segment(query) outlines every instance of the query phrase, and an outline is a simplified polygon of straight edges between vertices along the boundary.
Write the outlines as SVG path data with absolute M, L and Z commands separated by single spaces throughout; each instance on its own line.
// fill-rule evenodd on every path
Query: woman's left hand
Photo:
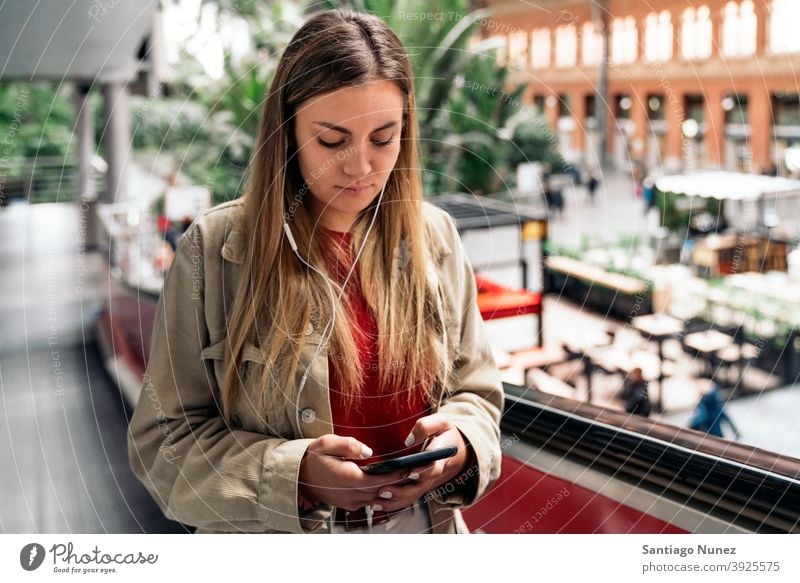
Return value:
M 466 469 L 465 466 L 470 458 L 465 439 L 453 423 L 443 415 L 436 413 L 417 420 L 405 444 L 409 447 L 426 439 L 430 439 L 424 451 L 451 446 L 456 446 L 458 450 L 455 456 L 410 469 L 407 473 L 408 482 L 384 487 L 380 489 L 378 496 L 373 503 L 381 506 L 384 511 L 390 512 L 411 506 L 428 492 L 453 479 Z

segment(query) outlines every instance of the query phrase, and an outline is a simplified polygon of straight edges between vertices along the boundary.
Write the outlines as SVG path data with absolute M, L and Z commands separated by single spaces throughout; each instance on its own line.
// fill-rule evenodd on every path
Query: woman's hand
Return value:
M 362 507 L 374 504 L 381 487 L 401 482 L 409 470 L 402 470 L 380 475 L 370 475 L 363 472 L 353 460 L 366 459 L 373 455 L 371 449 L 353 437 L 346 437 L 333 434 L 328 434 L 315 439 L 308 447 L 300 465 L 299 474 L 299 491 L 302 496 L 312 501 L 324 502 L 346 510 L 355 510 Z
M 457 446 L 458 452 L 454 456 L 403 472 L 400 477 L 409 479 L 403 482 L 381 488 L 376 498 L 370 502 L 386 511 L 394 511 L 411 506 L 428 492 L 453 479 L 466 470 L 466 465 L 470 457 L 466 442 L 461 433 L 450 420 L 441 414 L 436 413 L 417 420 L 405 444 L 408 447 L 427 438 L 431 438 L 424 451 L 450 446 Z

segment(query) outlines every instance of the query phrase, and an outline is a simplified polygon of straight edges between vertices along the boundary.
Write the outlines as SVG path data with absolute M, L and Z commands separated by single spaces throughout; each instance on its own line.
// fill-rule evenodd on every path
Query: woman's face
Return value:
M 322 226 L 335 231 L 348 231 L 361 211 L 370 205 L 388 179 L 399 155 L 403 113 L 403 94 L 392 81 L 381 80 L 362 85 L 343 88 L 308 99 L 298 107 L 295 120 L 295 137 L 298 148 L 298 160 L 301 173 L 311 193 L 312 211 Z

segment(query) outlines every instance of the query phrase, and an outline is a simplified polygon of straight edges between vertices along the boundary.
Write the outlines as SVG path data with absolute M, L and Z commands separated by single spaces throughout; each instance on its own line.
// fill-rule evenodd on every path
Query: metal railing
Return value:
M 0 207 L 15 201 L 24 201 L 30 203 L 61 202 L 78 200 L 78 167 L 75 161 L 61 157 L 11 158 L 0 170 Z M 105 163 L 98 155 L 92 161 L 88 192 L 84 193 L 84 198 L 91 199 L 105 188 Z

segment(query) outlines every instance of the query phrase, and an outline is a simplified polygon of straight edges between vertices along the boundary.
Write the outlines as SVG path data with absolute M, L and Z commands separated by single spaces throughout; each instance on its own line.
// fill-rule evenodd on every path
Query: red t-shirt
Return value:
M 361 394 L 357 396 L 352 410 L 347 412 L 340 384 L 333 365 L 333 358 L 329 359 L 329 386 L 334 434 L 354 437 L 374 451 L 372 457 L 356 461 L 359 465 L 421 451 L 421 442 L 408 448 L 403 444 L 418 418 L 430 415 L 430 406 L 418 390 L 409 405 L 405 387 L 393 387 L 388 391 L 379 391 L 379 370 L 376 321 L 362 293 L 358 272 L 354 268 L 346 292 L 352 299 L 356 324 L 365 334 L 361 342 L 356 335 L 362 365 L 365 369 L 365 380 Z M 338 264 L 330 252 L 325 254 L 332 272 L 339 282 L 343 282 L 351 265 Z M 326 230 L 335 243 L 348 245 L 351 233 Z

